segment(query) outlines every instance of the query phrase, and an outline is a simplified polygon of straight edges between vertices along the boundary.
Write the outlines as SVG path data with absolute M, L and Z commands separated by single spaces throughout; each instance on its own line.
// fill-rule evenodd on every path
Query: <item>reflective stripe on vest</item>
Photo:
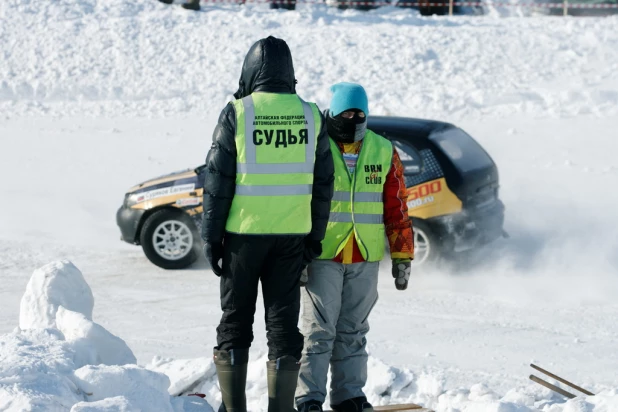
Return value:
M 382 193 L 368 192 L 358 192 L 354 194 L 354 201 L 359 202 L 381 202 L 383 194 Z M 350 201 L 351 193 L 344 191 L 335 191 L 332 200 L 341 201 Z
M 329 222 L 337 222 L 350 223 L 352 222 L 370 224 L 383 224 L 383 215 L 373 214 L 354 214 L 354 219 L 352 213 L 342 212 L 331 212 L 329 216 Z
M 354 174 L 350 176 L 342 155 L 336 143 L 331 139 L 330 143 L 335 169 L 335 190 L 331 203 L 331 210 L 325 238 L 322 243 L 323 252 L 319 259 L 332 259 L 338 255 L 352 236 L 354 235 L 364 260 L 372 262 L 381 260 L 384 253 L 384 240 L 385 232 L 383 218 L 384 213 L 383 198 L 384 184 L 392 162 L 393 150 L 392 144 L 386 139 L 368 130 L 364 138 Z
M 248 196 L 274 196 L 297 195 L 312 195 L 312 185 L 254 185 L 250 186 L 237 186 L 234 194 Z
M 235 233 L 248 234 L 308 234 L 311 229 L 311 204 L 313 177 L 317 139 L 316 131 L 321 129 L 319 111 L 315 104 L 305 102 L 296 95 L 259 92 L 233 102 L 236 115 L 236 131 L 237 167 L 235 192 L 225 230 Z

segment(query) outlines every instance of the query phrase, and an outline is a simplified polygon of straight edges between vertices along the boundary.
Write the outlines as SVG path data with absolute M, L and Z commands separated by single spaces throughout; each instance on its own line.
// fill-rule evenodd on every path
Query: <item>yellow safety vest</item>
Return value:
M 321 125 L 319 110 L 314 103 L 307 103 L 294 94 L 281 94 L 256 92 L 246 97 L 233 102 L 236 115 L 236 130 L 235 141 L 237 152 L 236 188 L 226 225 L 226 231 L 242 234 L 308 234 L 311 230 L 311 205 L 313 176 L 317 138 Z
M 385 232 L 383 221 L 384 210 L 383 201 L 383 192 L 384 184 L 392 163 L 393 149 L 391 142 L 368 129 L 363 140 L 354 175 L 351 177 L 342 155 L 336 143 L 330 138 L 330 143 L 335 169 L 335 177 L 334 194 L 331 204 L 331 210 L 325 238 L 322 243 L 323 252 L 319 259 L 332 259 L 340 253 L 350 238 L 355 235 L 361 253 L 364 259 L 369 262 L 381 261 L 384 254 Z

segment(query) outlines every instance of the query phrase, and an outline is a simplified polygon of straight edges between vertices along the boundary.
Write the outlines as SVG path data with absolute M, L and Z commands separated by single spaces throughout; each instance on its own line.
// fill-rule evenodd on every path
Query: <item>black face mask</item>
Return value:
M 353 118 L 343 118 L 340 114 L 332 118 L 329 112 L 326 120 L 328 133 L 331 138 L 340 143 L 353 143 L 363 139 L 366 131 L 367 126 L 366 117 L 360 117 L 357 111 Z

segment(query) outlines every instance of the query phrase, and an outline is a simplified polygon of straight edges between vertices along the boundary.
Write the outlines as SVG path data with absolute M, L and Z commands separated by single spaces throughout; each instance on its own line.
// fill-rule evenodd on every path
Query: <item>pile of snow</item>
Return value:
M 493 391 L 484 384 L 480 383 L 468 388 L 446 389 L 442 378 L 437 374 L 424 372 L 417 374 L 408 369 L 400 369 L 387 365 L 375 357 L 369 356 L 369 373 L 368 380 L 364 389 L 369 401 L 376 405 L 415 403 L 440 412 L 591 412 L 612 412 L 618 410 L 618 390 L 605 391 L 595 396 L 587 397 L 579 397 L 568 401 L 545 388 L 531 383 L 501 395 Z M 221 399 L 215 369 L 211 358 L 204 358 L 189 360 L 162 359 L 157 357 L 146 368 L 167 374 L 171 378 L 170 394 L 176 395 L 196 392 L 205 394 L 208 402 L 212 405 L 220 405 Z M 267 411 L 268 400 L 266 381 L 266 365 L 267 357 L 264 355 L 249 363 L 247 389 L 248 411 Z M 328 396 L 325 405 L 329 404 Z
M 136 359 L 133 353 L 123 340 L 115 336 L 100 325 L 92 321 L 92 316 L 94 305 L 94 300 L 91 290 L 79 270 L 70 261 L 58 261 L 49 264 L 34 271 L 21 302 L 20 317 L 20 330 L 54 328 L 61 332 L 65 340 L 70 343 L 75 350 L 81 364 L 100 364 L 113 365 L 136 364 Z
M 0 1 L 0 37 L 5 51 L 0 69 L 0 112 L 9 118 L 37 114 L 68 117 L 75 115 L 148 116 L 196 115 L 201 117 L 217 114 L 236 89 L 243 59 L 253 41 L 270 34 L 287 40 L 294 58 L 299 95 L 326 108 L 330 97 L 329 86 L 340 81 L 356 81 L 366 86 L 373 114 L 400 115 L 434 118 L 445 115 L 459 117 L 523 114 L 555 117 L 580 115 L 609 116 L 618 114 L 617 47 L 616 17 L 601 19 L 498 18 L 467 16 L 436 18 L 419 16 L 417 11 L 387 7 L 368 12 L 344 11 L 317 5 L 299 5 L 297 11 L 272 11 L 265 5 L 208 5 L 198 14 L 150 0 L 81 0 L 77 1 L 7 0 Z
M 88 320 L 92 321 L 92 314 L 94 306 L 94 298 L 91 290 L 79 270 L 71 263 L 64 261 L 51 263 L 41 268 L 35 270 L 27 285 L 25 293 L 22 298 L 20 312 L 20 329 L 47 328 L 57 328 L 56 320 L 57 316 L 62 317 L 58 312 L 59 310 L 76 312 L 81 314 Z
M 123 340 L 113 335 L 102 326 L 92 321 L 94 301 L 92 293 L 79 270 L 69 260 L 51 263 L 35 271 L 28 285 L 21 304 L 20 327 L 11 333 L 0 336 L 0 411 L 49 411 L 100 412 L 159 411 L 164 412 L 213 411 L 206 402 L 196 397 L 171 397 L 168 391 L 170 380 L 165 374 L 139 367 L 131 350 Z

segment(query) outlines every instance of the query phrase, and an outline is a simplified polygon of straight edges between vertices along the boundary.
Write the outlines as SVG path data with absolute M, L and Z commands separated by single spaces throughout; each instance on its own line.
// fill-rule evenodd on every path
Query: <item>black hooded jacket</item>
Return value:
M 202 237 L 205 242 L 218 243 L 223 241 L 227 219 L 235 191 L 237 154 L 235 142 L 236 118 L 234 106 L 230 102 L 221 113 L 212 138 L 212 145 L 206 159 L 206 167 L 204 184 Z M 255 42 L 245 58 L 239 83 L 239 89 L 234 95 L 238 100 L 254 92 L 263 92 L 295 94 L 295 79 L 291 53 L 285 41 L 271 37 Z M 312 199 L 311 203 L 312 227 L 309 239 L 320 241 L 324 238 L 330 211 L 330 202 L 333 195 L 334 167 L 327 134 L 325 121 L 322 116 L 321 127 L 317 142 Z

